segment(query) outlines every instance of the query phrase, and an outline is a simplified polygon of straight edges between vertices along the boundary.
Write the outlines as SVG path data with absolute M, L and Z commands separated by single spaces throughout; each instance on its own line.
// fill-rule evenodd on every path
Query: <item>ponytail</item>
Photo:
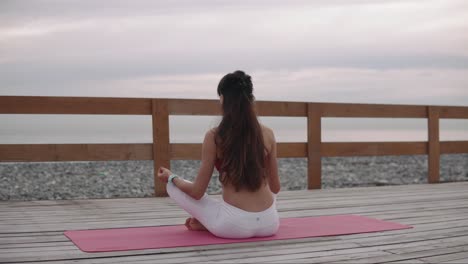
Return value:
M 263 133 L 254 108 L 253 86 L 250 76 L 241 71 L 228 74 L 221 79 L 217 91 L 219 96 L 223 95 L 224 98 L 222 106 L 223 117 L 218 127 L 216 134 L 215 141 L 223 157 L 223 162 L 221 166 L 226 173 L 220 180 L 224 184 L 230 184 L 234 186 L 237 192 L 241 189 L 246 189 L 250 191 L 255 191 L 260 188 L 266 177 L 265 170 Z

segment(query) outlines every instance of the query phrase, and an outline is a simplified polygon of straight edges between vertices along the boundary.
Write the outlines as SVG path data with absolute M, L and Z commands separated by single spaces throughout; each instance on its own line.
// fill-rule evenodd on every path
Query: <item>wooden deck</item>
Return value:
M 353 263 L 468 263 L 468 182 L 453 183 L 339 189 L 331 190 L 295 191 L 279 193 L 278 207 L 281 217 L 293 217 L 344 214 L 357 214 L 412 225 L 414 229 L 342 236 L 234 244 L 104 253 L 83 253 L 62 234 L 63 230 L 72 229 L 127 227 L 179 224 L 183 223 L 187 215 L 168 198 L 145 198 L 24 202 L 18 201 L 0 201 L 0 263 L 35 262 L 58 263 L 178 263 L 211 262 L 232 263 L 236 262 L 247 263 L 275 262 L 282 263 L 324 263 L 328 262 Z

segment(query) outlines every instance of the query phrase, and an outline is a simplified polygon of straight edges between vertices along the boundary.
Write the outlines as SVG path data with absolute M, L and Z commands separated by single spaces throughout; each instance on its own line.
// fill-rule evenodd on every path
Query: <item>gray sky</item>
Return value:
M 342 0 L 290 1 L 268 0 L 217 1 L 213 0 L 183 1 L 170 0 L 166 1 L 4 1 L 0 2 L 0 95 L 38 95 L 143 97 L 216 98 L 216 84 L 225 73 L 241 69 L 252 75 L 257 99 L 270 100 L 408 104 L 468 105 L 468 0 Z M 449 127 L 467 129 L 468 121 L 453 122 Z M 13 129 L 13 117 L 8 120 L 7 124 Z

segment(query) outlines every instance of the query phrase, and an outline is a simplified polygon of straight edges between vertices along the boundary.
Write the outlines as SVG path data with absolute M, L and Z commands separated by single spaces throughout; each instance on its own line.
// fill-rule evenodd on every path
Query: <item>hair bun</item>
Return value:
M 251 101 L 254 99 L 253 92 L 253 86 L 252 82 L 251 77 L 244 72 L 239 70 L 228 74 L 223 77 L 218 85 L 218 95 L 223 95 L 227 96 L 232 95 L 238 96 L 239 95 L 243 95 Z
M 253 87 L 251 79 L 251 76 L 248 75 L 244 72 L 240 70 L 238 70 L 233 73 L 233 76 L 237 84 L 238 84 L 242 91 L 248 95 L 250 95 L 253 91 Z

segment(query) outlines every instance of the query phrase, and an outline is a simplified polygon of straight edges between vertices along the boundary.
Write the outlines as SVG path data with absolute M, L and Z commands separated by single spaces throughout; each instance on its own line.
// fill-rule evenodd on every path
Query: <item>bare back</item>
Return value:
M 262 125 L 262 131 L 264 140 L 264 144 L 266 149 L 265 154 L 265 163 L 267 171 L 267 179 L 257 191 L 253 192 L 243 189 L 236 192 L 235 187 L 229 184 L 223 185 L 223 198 L 225 202 L 246 211 L 253 212 L 259 212 L 268 209 L 272 204 L 274 199 L 273 194 L 279 192 L 279 180 L 276 157 L 276 142 L 272 129 Z M 215 157 L 221 158 L 218 152 Z

